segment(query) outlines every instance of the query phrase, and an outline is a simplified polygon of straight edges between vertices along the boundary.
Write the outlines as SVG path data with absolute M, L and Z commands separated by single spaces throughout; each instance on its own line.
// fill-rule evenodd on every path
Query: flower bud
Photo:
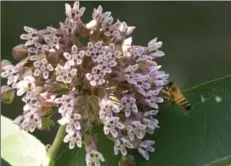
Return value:
M 12 63 L 8 60 L 2 60 L 0 66 L 0 71 L 3 72 L 12 68 L 13 68 L 13 67 Z
M 47 58 L 50 64 L 57 64 L 58 63 L 60 59 L 58 58 L 60 57 L 56 55 L 58 54 L 54 52 L 50 52 L 47 56 Z
M 1 102 L 8 104 L 12 103 L 12 101 L 13 101 L 15 97 L 15 93 L 14 89 L 10 88 L 12 87 L 6 86 L 5 85 L 1 87 Z
M 14 58 L 14 59 L 18 60 L 22 60 L 23 59 L 27 56 L 28 52 L 26 46 L 25 48 L 24 44 L 20 44 L 16 46 L 12 49 L 12 54 Z
M 1 64 L 1 69 L 2 69 L 6 66 L 12 65 L 12 63 L 8 60 L 2 60 L 0 66 Z

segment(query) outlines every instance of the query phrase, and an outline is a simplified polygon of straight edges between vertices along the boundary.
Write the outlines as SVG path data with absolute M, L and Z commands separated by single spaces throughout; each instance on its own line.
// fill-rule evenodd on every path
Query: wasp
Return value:
M 191 108 L 191 106 L 188 101 L 183 94 L 180 89 L 176 84 L 171 81 L 167 83 L 164 87 L 162 92 L 164 93 L 164 98 L 174 101 L 172 102 L 182 107 L 185 111 L 189 111 Z

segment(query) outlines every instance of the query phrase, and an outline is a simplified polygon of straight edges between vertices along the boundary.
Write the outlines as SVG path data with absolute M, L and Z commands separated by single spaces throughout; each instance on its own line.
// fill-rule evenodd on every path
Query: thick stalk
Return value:
M 55 158 L 60 147 L 63 141 L 65 134 L 65 130 L 66 126 L 62 126 L 62 124 L 59 128 L 54 140 L 51 146 L 48 150 L 47 156 L 47 160 L 45 161 L 44 162 L 42 166 L 53 166 L 54 164 Z

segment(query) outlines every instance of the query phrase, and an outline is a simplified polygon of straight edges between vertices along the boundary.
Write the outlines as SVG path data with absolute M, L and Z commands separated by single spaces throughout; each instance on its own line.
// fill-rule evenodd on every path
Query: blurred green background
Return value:
M 231 2 L 89 2 L 85 1 L 80 3 L 87 8 L 83 19 L 84 22 L 88 22 L 91 18 L 93 8 L 99 5 L 103 6 L 104 11 L 111 11 L 114 19 L 120 19 L 120 21 L 125 21 L 130 25 L 136 26 L 136 30 L 133 34 L 133 44 L 140 45 L 146 45 L 152 39 L 156 37 L 164 43 L 162 49 L 167 55 L 159 60 L 164 70 L 170 74 L 170 78 L 177 83 L 182 89 L 186 89 L 200 83 L 231 73 L 231 9 Z M 16 63 L 11 56 L 12 47 L 22 42 L 19 37 L 23 32 L 24 25 L 33 27 L 39 29 L 51 25 L 57 28 L 60 21 L 63 21 L 65 17 L 64 10 L 64 2 L 12 2 L 1 2 L 1 59 L 8 59 Z M 6 105 L 2 104 L 1 110 L 3 115 L 13 118 L 22 113 L 22 102 L 17 98 L 14 103 L 10 105 Z M 36 132 L 35 135 L 46 144 L 52 142 L 56 130 L 53 128 L 51 132 Z

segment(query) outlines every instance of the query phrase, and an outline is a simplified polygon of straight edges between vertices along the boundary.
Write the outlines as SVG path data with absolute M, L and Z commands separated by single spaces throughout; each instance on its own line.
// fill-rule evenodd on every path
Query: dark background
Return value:
M 111 11 L 114 19 L 120 19 L 120 21 L 125 21 L 130 25 L 137 26 L 133 34 L 133 44 L 146 46 L 149 41 L 155 37 L 164 42 L 162 49 L 167 55 L 158 61 L 166 72 L 170 73 L 170 78 L 178 84 L 182 89 L 186 89 L 203 82 L 231 73 L 231 18 L 231 2 L 81 2 L 81 6 L 85 6 L 87 9 L 83 18 L 84 23 L 90 21 L 93 8 L 101 4 L 103 7 L 104 11 Z M 6 2 L 1 2 L 1 59 L 8 59 L 15 63 L 11 55 L 12 47 L 23 42 L 18 38 L 23 32 L 23 25 L 30 26 L 39 29 L 51 25 L 55 27 L 59 27 L 59 22 L 64 20 L 65 16 L 64 11 L 64 2 Z M 1 110 L 3 115 L 13 118 L 22 113 L 22 102 L 17 98 L 14 103 L 10 105 L 6 105 L 2 104 Z M 46 144 L 53 140 L 55 129 L 50 132 L 36 132 L 35 135 Z

